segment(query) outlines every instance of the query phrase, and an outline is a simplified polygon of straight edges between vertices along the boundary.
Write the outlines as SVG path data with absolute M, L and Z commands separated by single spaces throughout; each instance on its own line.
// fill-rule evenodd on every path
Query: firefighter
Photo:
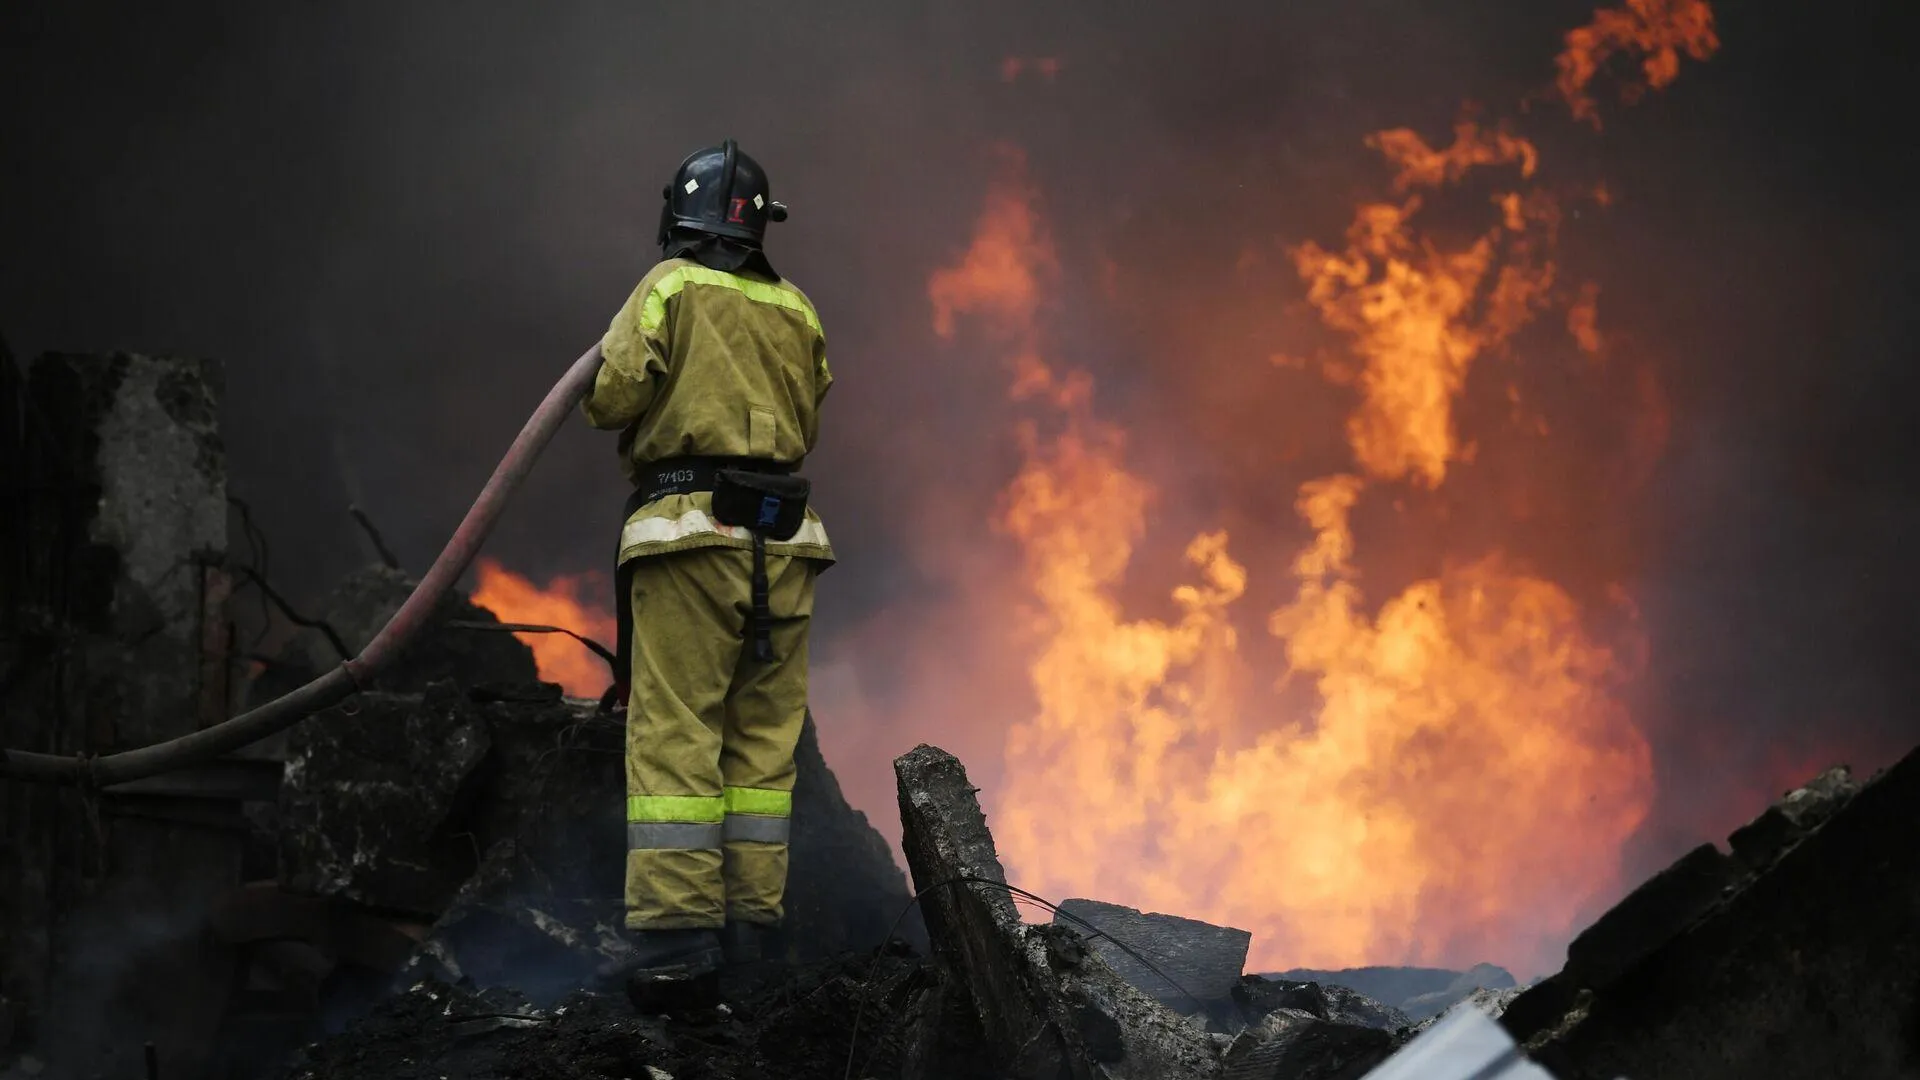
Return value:
M 635 948 L 624 972 L 634 1004 L 645 1011 L 715 999 L 722 963 L 757 959 L 769 930 L 782 921 L 796 743 L 807 711 L 809 627 L 817 575 L 834 561 L 831 545 L 797 470 L 817 441 L 819 407 L 831 383 L 820 320 L 807 296 L 775 272 L 761 244 L 768 222 L 786 219 L 760 166 L 731 140 L 687 156 L 665 190 L 658 240 L 663 253 L 612 321 L 600 347 L 603 363 L 583 412 L 595 428 L 620 430 L 618 453 L 633 489 L 619 543 L 617 581 L 625 697 L 628 848 L 625 876 L 625 921 Z

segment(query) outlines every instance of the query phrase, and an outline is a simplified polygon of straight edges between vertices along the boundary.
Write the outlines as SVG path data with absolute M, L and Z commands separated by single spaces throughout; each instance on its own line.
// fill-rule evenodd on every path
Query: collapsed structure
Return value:
M 228 715 L 230 645 L 224 609 L 233 582 L 227 568 L 225 469 L 217 418 L 222 373 L 211 362 L 123 355 L 41 357 L 21 379 L 9 357 L 0 359 L 0 713 L 0 745 L 76 757 L 161 741 L 219 722 Z M 223 779 L 205 772 L 162 786 L 105 792 L 0 783 L 0 1050 L 34 1042 L 83 1043 L 107 1028 L 148 1031 L 175 1058 L 211 1040 L 233 957 L 195 934 L 214 898 L 240 881 L 248 857 L 238 800 L 207 796 Z M 131 1076 L 140 1066 L 141 1044 L 102 1045 L 101 1066 Z M 227 769 L 228 784 L 244 783 L 245 762 Z
M 132 783 L 68 788 L 0 781 L 0 1061 L 53 1059 L 66 1074 L 132 1074 L 156 1059 L 170 1076 L 250 1075 L 409 978 L 428 976 L 559 989 L 578 985 L 621 946 L 615 919 L 624 824 L 619 721 L 538 681 L 530 650 L 506 634 L 484 632 L 494 616 L 455 596 L 434 613 L 437 628 L 367 692 L 286 733 L 215 762 Z M 217 425 L 221 372 L 209 362 L 119 354 L 40 357 L 23 381 L 9 358 L 0 357 L 0 466 L 6 501 L 0 529 L 0 746 L 87 758 L 152 743 L 219 723 L 246 697 L 270 698 L 357 651 L 393 614 L 414 583 L 393 568 L 373 567 L 340 585 L 311 629 L 276 656 L 251 656 L 235 646 L 225 606 L 237 580 L 258 582 L 255 569 L 226 550 L 229 505 Z M 809 722 L 799 749 L 786 953 L 800 962 L 878 944 L 905 907 L 905 881 L 881 838 L 840 794 Z
M 437 629 L 371 690 L 268 742 L 201 767 L 99 790 L 0 782 L 0 1075 L 271 1076 L 786 1077 L 1307 1080 L 1361 1077 L 1452 1007 L 1493 1012 L 1534 1058 L 1563 1078 L 1920 1076 L 1920 754 L 1865 782 L 1838 769 L 1789 794 L 1719 848 L 1705 844 L 1631 894 L 1572 943 L 1564 970 L 1527 988 L 1497 968 L 1245 974 L 1246 932 L 1077 898 L 1043 913 L 1006 878 L 976 792 L 958 759 L 922 746 L 894 763 L 916 906 L 885 842 L 842 797 L 809 721 L 798 755 L 788 913 L 780 961 L 728 972 L 727 1011 L 644 1019 L 593 986 L 597 966 L 620 953 L 621 723 L 539 681 L 529 653 L 486 612 L 454 597 L 436 615 Z M 0 356 L 0 745 L 84 758 L 182 734 L 220 721 L 249 695 L 270 697 L 359 649 L 413 586 L 393 567 L 372 567 L 340 585 L 309 632 L 276 657 L 245 656 L 232 639 L 224 605 L 253 570 L 227 551 L 228 506 L 217 426 L 219 369 L 203 362 L 132 356 L 43 356 L 22 379 Z

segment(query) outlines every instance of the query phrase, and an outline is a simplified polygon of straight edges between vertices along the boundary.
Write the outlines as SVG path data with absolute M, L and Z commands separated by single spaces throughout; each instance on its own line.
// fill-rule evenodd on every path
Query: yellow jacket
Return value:
M 832 382 L 820 321 L 810 301 L 791 283 L 714 270 L 687 259 L 660 262 L 644 277 L 610 325 L 601 346 L 604 361 L 582 410 L 593 427 L 622 430 L 619 449 L 628 480 L 638 483 L 638 466 L 682 456 L 752 457 L 798 466 L 817 443 L 819 407 Z M 703 547 L 751 548 L 751 534 L 713 521 L 710 493 L 667 495 L 639 509 L 623 526 L 619 561 Z M 831 562 L 835 558 L 821 521 L 810 507 L 805 525 L 788 542 L 768 542 L 767 553 Z

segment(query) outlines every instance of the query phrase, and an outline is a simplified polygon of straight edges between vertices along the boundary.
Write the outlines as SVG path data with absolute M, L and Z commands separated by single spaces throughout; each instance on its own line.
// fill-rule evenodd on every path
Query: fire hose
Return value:
M 295 690 L 216 725 L 165 742 L 102 756 L 71 756 L 0 749 L 0 778 L 98 788 L 142 779 L 197 764 L 264 739 L 369 687 L 374 677 L 387 669 L 427 624 L 428 617 L 466 571 L 509 500 L 576 405 L 590 391 L 602 360 L 598 343 L 573 363 L 534 411 L 431 567 L 400 607 L 359 654 Z

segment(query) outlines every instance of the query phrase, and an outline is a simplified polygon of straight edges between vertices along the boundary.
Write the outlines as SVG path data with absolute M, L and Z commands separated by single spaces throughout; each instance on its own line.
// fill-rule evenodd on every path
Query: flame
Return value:
M 1597 283 L 1589 282 L 1583 285 L 1577 298 L 1569 308 L 1567 314 L 1567 329 L 1581 350 L 1589 354 L 1597 355 L 1602 351 L 1603 340 L 1598 327 L 1598 305 L 1599 287 Z
M 1708 0 L 1626 0 L 1624 7 L 1598 10 L 1592 23 L 1566 33 L 1564 50 L 1558 55 L 1556 89 L 1574 117 L 1600 127 L 1598 109 L 1588 90 L 1604 63 L 1616 53 L 1639 53 L 1644 84 L 1635 82 L 1622 86 L 1622 100 L 1632 103 L 1648 89 L 1664 89 L 1678 77 L 1682 53 L 1698 62 L 1708 60 L 1720 46 Z
M 544 588 L 484 557 L 477 565 L 478 584 L 471 601 L 495 614 L 502 622 L 557 626 L 612 647 L 616 640 L 616 620 L 601 604 L 581 599 L 583 595 L 608 596 L 610 587 L 602 575 L 590 574 L 554 576 Z M 612 681 L 606 663 L 581 643 L 561 633 L 515 633 L 515 637 L 532 649 L 541 680 L 558 684 L 572 697 L 598 697 Z
M 1345 338 L 1349 357 L 1318 362 L 1325 377 L 1358 393 L 1344 430 L 1356 469 L 1303 483 L 1295 506 L 1312 537 L 1284 566 L 1293 595 L 1264 621 L 1283 658 L 1278 671 L 1256 671 L 1237 616 L 1268 556 L 1235 556 L 1227 532 L 1196 526 L 1185 552 L 1189 581 L 1172 590 L 1169 617 L 1135 617 L 1120 598 L 1159 493 L 1127 460 L 1128 432 L 1096 413 L 1091 376 L 1047 358 L 1041 318 L 1060 262 L 1017 151 L 1003 150 L 1005 173 L 990 191 L 967 250 L 928 280 L 935 332 L 954 341 L 964 320 L 983 329 L 1008 358 L 1010 397 L 1036 410 L 1017 430 L 1022 465 L 1004 493 L 997 524 L 1019 547 L 1031 600 L 1023 626 L 1038 642 L 1028 667 L 1035 710 L 1009 728 L 994 810 L 997 838 L 1016 877 L 1041 893 L 1089 895 L 1251 929 L 1254 967 L 1498 961 L 1543 970 L 1594 902 L 1616 887 L 1622 850 L 1652 804 L 1652 752 L 1617 694 L 1642 643 L 1632 638 L 1624 657 L 1592 635 L 1572 594 L 1497 550 L 1452 560 L 1372 608 L 1362 592 L 1353 512 L 1377 489 L 1411 487 L 1438 497 L 1456 466 L 1474 459 L 1454 412 L 1481 356 L 1509 352 L 1539 312 L 1565 302 L 1566 327 L 1585 352 L 1601 349 L 1595 284 L 1566 299 L 1554 293 L 1560 203 L 1533 182 L 1540 154 L 1526 138 L 1466 118 L 1442 147 L 1401 128 L 1368 139 L 1393 168 L 1393 200 L 1360 205 L 1340 247 L 1303 242 L 1288 252 L 1319 321 Z M 1561 88 L 1583 92 L 1608 53 L 1649 49 L 1649 84 L 1671 82 L 1670 51 L 1700 40 L 1658 28 L 1711 19 L 1703 5 L 1634 2 L 1568 39 L 1583 64 Z M 1493 221 L 1462 243 L 1447 245 L 1419 227 L 1425 199 L 1487 171 L 1515 185 L 1493 196 Z
M 1617 669 L 1613 653 L 1588 639 L 1571 597 L 1552 583 L 1512 571 L 1497 554 L 1409 587 L 1368 618 L 1355 582 L 1348 514 L 1363 490 L 1359 477 L 1338 476 L 1304 486 L 1299 509 L 1316 530 L 1316 542 L 1293 563 L 1299 596 L 1270 617 L 1269 630 L 1285 642 L 1289 674 L 1311 676 L 1322 703 L 1314 730 L 1288 729 L 1268 736 L 1214 782 L 1228 790 L 1274 790 L 1276 780 L 1299 804 L 1275 809 L 1271 825 L 1320 834 L 1323 850 L 1280 873 L 1260 862 L 1258 844 L 1242 845 L 1232 861 L 1233 891 L 1286 896 L 1282 956 L 1320 956 L 1309 963 L 1346 965 L 1381 959 L 1458 963 L 1519 948 L 1519 963 L 1538 963 L 1541 949 L 1571 928 L 1585 900 L 1613 884 L 1619 848 L 1644 817 L 1652 795 L 1649 747 L 1607 689 Z
M 1307 298 L 1328 326 L 1352 336 L 1363 405 L 1348 421 L 1348 439 L 1363 469 L 1382 479 L 1410 478 L 1427 487 L 1437 487 L 1462 451 L 1450 415 L 1474 359 L 1484 350 L 1504 344 L 1527 323 L 1554 283 L 1554 265 L 1539 256 L 1538 230 L 1549 243 L 1558 225 L 1558 207 L 1545 195 L 1508 193 L 1496 200 L 1502 220 L 1464 248 L 1449 251 L 1415 235 L 1410 224 L 1422 207 L 1421 199 L 1362 205 L 1348 231 L 1346 248 L 1335 252 L 1310 241 L 1292 250 L 1294 265 L 1308 286 Z M 1399 167 L 1395 189 L 1455 182 L 1471 168 L 1518 163 L 1522 179 L 1532 175 L 1538 155 L 1529 142 L 1504 134 L 1488 135 L 1470 121 L 1459 124 L 1453 145 L 1437 151 L 1412 132 L 1399 130 L 1378 134 L 1368 141 Z
M 1532 144 L 1502 128 L 1487 130 L 1468 117 L 1456 122 L 1454 143 L 1442 150 L 1434 150 L 1416 133 L 1408 129 L 1394 129 L 1370 135 L 1366 144 L 1377 149 L 1400 169 L 1393 184 L 1396 191 L 1404 192 L 1416 187 L 1437 187 L 1458 181 L 1473 168 L 1518 163 L 1523 178 L 1532 178 L 1538 164 L 1538 152 Z

